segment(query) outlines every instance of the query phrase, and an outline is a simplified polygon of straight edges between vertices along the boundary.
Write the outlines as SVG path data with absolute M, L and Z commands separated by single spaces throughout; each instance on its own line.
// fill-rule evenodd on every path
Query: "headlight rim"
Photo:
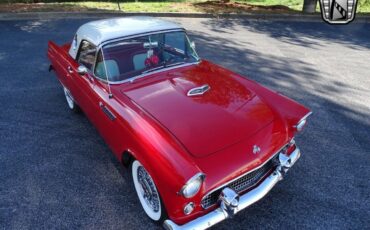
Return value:
M 206 176 L 204 173 L 200 172 L 190 178 L 181 189 L 179 193 L 180 194 L 184 197 L 187 198 L 191 198 L 195 196 L 200 190 L 202 186 Z M 194 181 L 198 179 L 198 177 L 201 181 L 199 187 L 195 193 L 189 196 L 187 196 L 184 194 L 184 190 Z

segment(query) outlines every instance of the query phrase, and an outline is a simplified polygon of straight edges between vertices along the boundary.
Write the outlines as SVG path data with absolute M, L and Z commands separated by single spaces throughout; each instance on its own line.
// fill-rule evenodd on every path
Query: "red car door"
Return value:
M 116 99 L 110 98 L 106 83 L 100 80 L 106 80 L 94 77 L 94 68 L 96 61 L 96 47 L 87 41 L 82 41 L 77 57 L 77 61 L 78 65 L 84 65 L 89 71 L 85 74 L 76 74 L 74 81 L 78 89 L 79 93 L 78 95 L 83 99 L 83 110 L 90 120 L 95 126 L 108 145 L 113 149 L 117 149 L 117 142 L 115 145 L 115 137 L 119 129 L 117 123 L 115 122 L 116 118 L 116 113 L 110 105 Z
M 69 46 L 70 45 L 66 45 L 61 47 L 52 42 L 49 42 L 48 56 L 51 61 L 52 66 L 55 71 L 58 78 L 62 85 L 69 90 L 72 96 L 75 101 L 81 108 L 85 113 L 89 114 L 89 103 L 88 98 L 85 92 L 81 90 L 81 85 L 85 84 L 89 84 L 88 81 L 88 76 L 81 76 L 77 71 L 79 64 L 76 60 L 71 57 L 68 52 Z
M 119 151 L 119 146 L 121 146 L 123 137 L 122 133 L 125 129 L 120 122 L 118 118 L 118 112 L 113 108 L 119 106 L 119 104 L 114 97 L 112 99 L 109 95 L 106 83 L 99 80 L 100 79 L 94 78 L 95 83 L 94 87 L 90 87 L 90 99 L 96 112 L 94 115 L 95 116 L 94 123 L 101 135 L 109 146 L 115 152 Z
M 125 128 L 120 129 L 116 113 L 113 108 L 112 104 L 119 105 L 115 98 L 110 98 L 108 93 L 107 84 L 103 82 L 99 79 L 94 77 L 93 70 L 96 57 L 96 47 L 87 41 L 82 41 L 76 60 L 71 57 L 68 52 L 69 46 L 61 47 L 52 42 L 49 42 L 48 56 L 56 73 L 58 78 L 64 87 L 66 87 L 71 93 L 74 99 L 89 119 L 94 125 L 110 147 L 114 150 L 119 150 L 119 148 L 122 144 L 122 133 Z M 78 74 L 78 68 L 81 64 L 86 67 L 88 71 L 84 74 Z
M 73 85 L 71 91 L 74 90 L 71 95 L 76 95 L 75 97 L 85 114 L 89 119 L 94 124 L 98 118 L 96 116 L 96 107 L 94 101 L 92 100 L 91 89 L 93 89 L 95 85 L 95 80 L 93 76 L 93 70 L 96 57 L 96 52 L 97 48 L 94 45 L 87 41 L 83 40 L 78 51 L 76 59 L 72 61 L 76 64 L 71 64 L 77 68 L 71 68 L 71 74 L 73 77 Z M 87 68 L 87 72 L 83 74 L 78 73 L 77 69 L 81 65 Z
M 78 92 L 76 88 L 74 83 L 75 73 L 75 69 L 77 69 L 78 64 L 68 53 L 69 45 L 59 46 L 53 42 L 50 41 L 48 47 L 48 56 L 51 61 L 51 65 L 55 72 L 61 84 L 69 90 L 77 103 L 77 104 L 81 104 L 80 100 L 77 94 Z

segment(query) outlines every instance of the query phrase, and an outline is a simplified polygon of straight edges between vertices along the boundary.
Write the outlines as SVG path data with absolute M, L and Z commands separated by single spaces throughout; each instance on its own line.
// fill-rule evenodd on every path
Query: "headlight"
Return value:
M 189 179 L 185 185 L 182 188 L 180 192 L 185 198 L 190 198 L 196 195 L 199 191 L 203 182 L 205 175 L 202 173 L 197 173 L 196 175 Z

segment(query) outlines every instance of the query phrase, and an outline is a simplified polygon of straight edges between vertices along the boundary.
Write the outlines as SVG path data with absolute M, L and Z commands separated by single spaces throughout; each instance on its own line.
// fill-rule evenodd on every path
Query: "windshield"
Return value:
M 169 32 L 136 37 L 119 41 L 105 45 L 99 53 L 98 56 L 95 69 L 95 75 L 100 78 L 106 80 L 108 74 L 108 79 L 113 82 L 126 80 L 139 75 L 153 71 L 178 65 L 188 63 L 198 62 L 199 58 L 194 48 L 191 44 L 185 32 L 181 31 Z

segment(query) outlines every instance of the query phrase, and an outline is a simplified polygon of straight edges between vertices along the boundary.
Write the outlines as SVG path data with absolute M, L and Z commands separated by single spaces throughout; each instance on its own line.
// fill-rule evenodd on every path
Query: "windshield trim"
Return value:
M 120 84 L 128 82 L 132 82 L 139 78 L 141 78 L 151 74 L 160 72 L 176 68 L 178 68 L 195 64 L 199 64 L 201 62 L 201 58 L 200 58 L 195 49 L 195 52 L 197 56 L 197 60 L 193 62 L 190 62 L 178 65 L 170 66 L 162 68 L 160 68 L 157 70 L 142 73 L 132 77 L 131 78 L 120 81 L 111 81 L 100 78 L 96 76 L 95 75 L 95 65 L 96 63 L 94 63 L 94 69 L 93 74 L 95 78 L 105 83 L 108 83 L 113 85 L 116 84 Z M 189 42 L 190 42 L 189 37 L 186 30 L 183 28 L 178 28 L 176 29 L 160 30 L 144 33 L 140 33 L 132 35 L 125 36 L 113 39 L 107 40 L 101 43 L 97 46 L 97 53 L 95 54 L 98 54 L 99 50 L 103 50 L 103 47 L 110 44 L 110 43 L 114 43 L 126 40 L 132 38 L 144 36 L 149 36 L 149 35 L 165 33 L 174 32 L 184 32 L 188 41 Z M 97 55 L 96 58 L 95 62 L 97 61 Z
M 146 36 L 154 34 L 157 34 L 171 32 L 184 32 L 187 36 L 187 31 L 184 29 L 180 29 L 180 28 L 178 29 L 160 30 L 147 32 L 143 33 L 134 34 L 130 35 L 107 40 L 99 44 L 98 47 L 102 47 L 105 45 L 110 44 L 108 43 L 113 43 L 128 39 L 137 37 Z

